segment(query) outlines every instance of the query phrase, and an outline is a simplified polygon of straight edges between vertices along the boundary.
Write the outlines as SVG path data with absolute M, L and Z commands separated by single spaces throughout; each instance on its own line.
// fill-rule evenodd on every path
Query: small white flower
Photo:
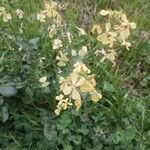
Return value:
M 4 7 L 0 7 L 0 16 L 6 13 L 6 11 Z
M 87 53 L 87 47 L 86 46 L 82 46 L 82 48 L 83 49 L 79 50 L 78 55 L 82 57 L 86 55 Z
M 62 72 L 62 70 L 60 69 L 58 69 L 58 74 L 61 74 Z
M 57 33 L 57 29 L 55 24 L 54 24 L 48 27 L 48 33 L 50 38 L 51 38 Z
M 75 57 L 76 55 L 77 57 L 77 52 L 73 49 L 71 51 L 71 55 Z
M 58 39 L 54 39 L 53 44 L 53 48 L 54 50 L 57 49 L 61 48 L 63 45 L 62 46 L 62 41 Z
M 49 84 L 48 80 L 47 82 L 47 78 L 48 77 L 44 76 L 40 78 L 39 81 L 39 82 L 43 84 L 40 86 L 44 87 L 47 87 Z
M 39 57 L 39 63 L 43 63 L 43 60 L 47 59 L 45 57 L 41 57 L 40 59 Z
M 106 16 L 106 15 L 110 14 L 110 11 L 106 10 L 101 10 L 100 13 L 102 16 Z
M 18 19 L 22 19 L 24 14 L 24 12 L 22 10 L 18 9 L 16 11 L 16 15 L 20 18 Z
M 39 20 L 41 22 L 45 22 L 45 17 L 46 19 L 45 15 L 44 15 L 41 13 L 37 15 L 37 20 Z
M 45 82 L 41 85 L 43 88 L 48 86 L 49 84 L 49 82 Z
M 44 76 L 40 78 L 39 81 L 39 82 L 43 83 L 46 82 L 47 78 L 48 77 Z
M 6 22 L 10 21 L 11 19 L 12 18 L 10 13 L 4 13 L 3 16 L 3 21 Z

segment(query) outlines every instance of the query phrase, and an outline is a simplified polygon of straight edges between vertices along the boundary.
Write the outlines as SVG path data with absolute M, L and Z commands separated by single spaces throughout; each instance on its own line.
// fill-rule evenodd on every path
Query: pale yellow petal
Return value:
M 65 81 L 64 77 L 60 76 L 59 78 L 59 82 L 60 84 L 64 82 Z
M 124 23 L 128 23 L 130 21 L 127 20 L 127 16 L 124 14 L 122 14 L 121 18 Z
M 47 78 L 48 77 L 44 76 L 40 78 L 39 81 L 39 82 L 43 83 L 46 82 Z
M 106 23 L 106 32 L 110 31 L 111 27 L 111 23 L 107 22 L 109 23 Z
M 96 82 L 94 78 L 91 78 L 90 81 L 91 84 L 94 88 L 96 86 Z
M 109 36 L 110 35 L 113 37 L 117 37 L 117 33 L 115 32 L 109 32 Z
M 62 67 L 66 66 L 66 63 L 62 61 L 60 61 L 56 64 L 60 67 Z
M 93 90 L 91 93 L 91 97 L 92 101 L 96 102 L 100 100 L 102 97 L 102 96 L 99 92 L 98 94 L 96 90 Z
M 75 57 L 76 55 L 77 57 L 77 52 L 75 50 L 71 50 L 71 55 Z
M 76 100 L 77 99 L 81 99 L 81 97 L 78 91 L 76 90 L 78 89 L 73 89 L 72 94 L 71 95 L 72 99 Z
M 45 87 L 47 87 L 49 84 L 49 82 L 45 82 L 40 86 Z
M 101 34 L 102 30 L 100 25 L 99 24 L 95 24 L 95 26 L 94 24 L 91 30 L 91 31 L 94 35 L 95 31 L 98 35 Z
M 97 40 L 101 42 L 101 43 L 105 45 L 110 43 L 109 39 L 108 38 L 106 33 L 102 34 L 98 36 L 97 35 Z
M 85 81 L 85 77 L 82 76 L 76 84 L 76 87 L 83 85 L 83 84 Z
M 72 73 L 70 77 L 71 77 L 71 80 L 73 85 L 77 82 L 78 78 L 78 74 L 76 73 Z
M 137 28 L 136 27 L 136 23 L 132 22 L 130 24 L 130 28 L 133 29 Z
M 82 103 L 81 99 L 76 99 L 75 102 L 76 109 L 79 110 L 82 104 Z
M 55 112 L 56 115 L 59 115 L 60 113 L 60 109 L 56 109 Z
M 107 11 L 105 10 L 101 10 L 100 13 L 102 16 L 105 16 L 109 14 L 110 13 L 107 9 Z
M 69 95 L 70 94 L 72 90 L 72 86 L 69 86 L 65 85 L 63 89 L 63 90 L 64 95 Z
M 85 81 L 83 85 L 80 86 L 81 93 L 82 92 L 84 93 L 91 92 L 92 89 L 93 91 L 93 87 L 89 81 Z

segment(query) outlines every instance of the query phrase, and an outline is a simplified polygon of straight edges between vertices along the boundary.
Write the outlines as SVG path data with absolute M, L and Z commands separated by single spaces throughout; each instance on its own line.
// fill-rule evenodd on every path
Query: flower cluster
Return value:
M 96 91 L 95 86 L 96 86 L 96 82 L 94 78 L 94 75 L 90 75 L 91 72 L 86 65 L 82 62 L 77 62 L 74 64 L 74 68 L 72 72 L 65 78 L 61 76 L 60 75 L 59 81 L 60 87 L 61 97 L 66 97 L 66 99 L 59 99 L 59 103 L 57 105 L 55 112 L 58 116 L 60 112 L 60 111 L 64 109 L 64 108 L 66 109 L 68 105 L 72 105 L 73 100 L 77 110 L 81 107 L 82 103 L 82 95 L 85 94 L 90 94 L 91 96 L 92 101 L 96 102 L 102 98 L 102 95 Z M 57 95 L 56 100 L 58 100 L 58 96 Z M 65 105 L 65 107 L 63 106 Z M 65 104 L 64 103 L 65 101 Z
M 66 110 L 69 106 L 75 105 L 75 106 L 78 111 L 82 104 L 83 99 L 88 95 L 91 95 L 91 99 L 95 102 L 99 101 L 102 97 L 102 95 L 95 90 L 96 84 L 96 80 L 95 82 L 94 74 L 91 74 L 91 70 L 83 63 L 84 56 L 88 54 L 88 49 L 86 46 L 82 46 L 78 51 L 72 48 L 73 36 L 67 29 L 65 33 L 63 33 L 62 37 L 67 38 L 62 41 L 66 42 L 68 43 L 64 43 L 58 38 L 57 38 L 53 40 L 53 44 L 52 46 L 54 50 L 57 50 L 58 55 L 56 56 L 57 64 L 59 67 L 59 72 L 58 70 L 59 76 L 59 95 L 55 97 L 58 102 L 55 111 L 56 115 L 59 115 L 62 110 Z M 78 36 L 84 36 L 86 32 L 82 29 L 77 27 L 75 28 L 79 31 Z M 63 67 L 65 67 L 65 66 L 69 67 L 69 74 L 63 76 Z M 66 44 L 68 44 L 68 48 L 67 48 Z
M 4 17 L 3 18 L 3 21 L 6 22 L 10 21 L 12 19 L 12 15 L 6 11 L 7 10 L 3 7 L 0 7 L 0 16 Z M 24 15 L 24 12 L 20 9 L 16 9 L 15 14 L 16 12 L 17 17 L 20 19 L 22 19 Z
M 85 101 L 85 97 L 89 96 L 91 100 L 95 102 L 99 101 L 102 97 L 101 93 L 96 90 L 96 84 L 95 75 L 91 73 L 91 71 L 84 62 L 84 58 L 88 53 L 88 49 L 86 46 L 82 46 L 79 50 L 73 50 L 73 41 L 74 36 L 68 31 L 67 32 L 66 24 L 62 23 L 62 18 L 58 12 L 60 9 L 60 5 L 57 3 L 52 1 L 51 3 L 46 3 L 44 10 L 37 15 L 37 19 L 41 22 L 45 22 L 47 17 L 52 18 L 52 24 L 48 28 L 49 37 L 52 38 L 52 49 L 56 51 L 57 54 L 56 59 L 58 67 L 59 87 L 59 92 L 56 97 L 57 105 L 55 111 L 56 115 L 59 115 L 61 111 L 65 110 L 69 107 L 74 105 L 78 111 L 82 105 L 83 101 Z M 130 35 L 130 30 L 136 28 L 136 24 L 133 22 L 129 22 L 125 14 L 121 12 L 117 11 L 106 10 L 102 10 L 100 14 L 108 18 L 108 22 L 105 25 L 104 30 L 100 24 L 94 24 L 91 30 L 92 33 L 96 33 L 97 39 L 102 45 L 103 47 L 101 51 L 97 50 L 103 55 L 101 62 L 102 62 L 106 59 L 110 60 L 115 66 L 115 60 L 118 55 L 116 48 L 117 48 L 119 43 L 127 49 L 132 45 L 128 40 Z M 46 87 L 49 83 L 46 77 L 42 77 L 39 81 L 42 85 L 42 87 Z M 78 36 L 81 37 L 88 35 L 83 29 L 76 27 L 78 31 Z M 59 26 L 62 32 L 60 37 L 56 37 Z M 58 23 L 57 21 L 61 21 Z M 53 38 L 55 34 L 55 38 Z M 66 67 L 65 69 L 62 67 Z
M 58 11 L 59 7 L 58 3 L 56 2 L 52 1 L 48 3 L 47 1 L 45 4 L 44 10 L 43 10 L 38 14 L 37 15 L 37 20 L 39 20 L 41 22 L 45 22 L 46 21 L 46 17 L 51 18 L 52 18 L 54 19 L 54 23 L 59 26 L 61 24 L 62 20 L 61 16 Z
M 3 21 L 6 22 L 10 21 L 12 18 L 11 14 L 9 13 L 7 13 L 6 9 L 4 7 L 0 7 L 0 17 L 1 15 L 3 17 Z
M 128 41 L 130 34 L 130 29 L 134 29 L 136 28 L 136 24 L 133 22 L 129 22 L 126 15 L 120 11 L 102 10 L 100 13 L 101 15 L 106 17 L 108 18 L 108 22 L 105 25 L 105 30 L 103 31 L 100 24 L 94 24 L 91 30 L 92 33 L 96 33 L 97 35 L 97 40 L 102 43 L 101 44 L 105 46 L 106 49 L 108 49 L 107 52 L 103 49 L 104 50 L 100 51 L 104 56 L 101 60 L 101 62 L 105 60 L 105 58 L 109 59 L 115 66 L 115 59 L 117 55 L 117 53 L 115 49 L 115 47 L 117 44 L 121 44 L 121 45 L 126 47 L 127 50 L 129 50 L 129 48 L 131 45 L 132 44 Z

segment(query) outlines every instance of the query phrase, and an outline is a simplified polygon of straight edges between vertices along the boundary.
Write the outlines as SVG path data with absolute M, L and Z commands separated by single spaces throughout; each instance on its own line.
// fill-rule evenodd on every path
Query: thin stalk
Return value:
M 88 127 L 90 132 L 89 133 L 89 142 L 94 146 L 95 145 L 94 138 L 94 132 L 92 127 L 92 125 L 93 127 L 92 122 L 89 111 L 88 112 L 87 102 L 85 98 L 86 97 L 82 95 L 83 102 L 83 106 L 84 110 L 86 116 L 85 117 L 86 122 L 85 122 Z

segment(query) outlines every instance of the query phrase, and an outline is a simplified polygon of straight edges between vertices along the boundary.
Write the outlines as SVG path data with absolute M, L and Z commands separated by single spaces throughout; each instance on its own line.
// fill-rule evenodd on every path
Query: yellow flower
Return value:
M 95 26 L 94 24 L 91 30 L 91 31 L 94 35 L 95 31 L 98 35 L 101 34 L 102 30 L 100 25 L 99 24 L 95 24 Z
M 71 73 L 70 76 L 67 77 L 66 80 L 62 77 L 60 77 L 60 79 L 59 83 L 61 84 L 60 89 L 60 91 L 63 91 L 64 95 L 68 95 L 72 93 L 72 98 L 75 99 L 80 99 L 79 96 L 80 98 L 79 94 L 80 95 L 77 90 L 76 88 L 83 84 L 84 80 L 84 77 L 80 78 L 79 79 L 79 75 L 75 73 Z
M 60 114 L 61 108 L 59 106 L 56 110 L 55 108 L 55 114 L 58 116 Z
M 108 14 L 110 18 L 111 17 L 114 15 L 117 19 L 118 16 L 119 18 L 122 13 L 122 11 L 117 11 L 113 10 L 115 11 L 109 10 L 101 10 L 100 13 L 102 16 L 107 16 Z
M 58 10 L 50 9 L 48 10 L 42 11 L 43 15 L 44 14 L 48 17 L 55 17 L 59 15 L 57 11 Z
M 106 32 L 97 36 L 97 40 L 99 41 L 104 45 L 110 44 L 109 45 L 110 48 L 113 47 L 115 40 L 116 42 L 117 33 L 109 30 L 111 29 L 111 24 L 110 23 L 106 23 Z
M 50 38 L 52 38 L 57 32 L 56 25 L 54 24 L 48 27 L 48 33 Z
M 80 88 L 81 92 L 86 93 L 91 92 L 94 88 L 91 83 L 87 80 L 83 83 L 83 86 L 82 84 Z
M 71 73 L 70 75 L 66 77 L 66 80 L 64 77 L 60 76 L 59 81 L 60 87 L 60 91 L 71 100 L 74 100 L 74 103 L 78 111 L 82 104 L 81 95 L 83 93 L 87 93 L 91 94 L 91 96 L 92 100 L 96 102 L 102 97 L 100 93 L 99 93 L 95 90 L 96 82 L 94 78 L 94 75 L 88 75 L 84 76 L 81 74 L 79 73 L 84 72 L 88 73 L 87 72 L 88 68 L 82 63 L 77 63 L 77 66 L 75 64 L 75 67 L 79 66 L 77 67 L 79 67 L 76 71 Z M 65 97 L 61 95 L 61 96 L 55 98 L 58 100 L 62 99 L 61 100 L 58 104 L 57 106 L 57 110 L 56 108 L 55 112 L 58 115 L 63 108 L 66 109 L 66 107 L 61 104 L 64 102 L 63 97 Z
M 82 102 L 81 101 L 81 96 L 78 89 L 77 88 L 81 86 L 84 82 L 85 78 L 82 76 L 77 75 L 79 74 L 71 73 L 70 76 L 68 76 L 66 80 L 62 77 L 60 77 L 60 82 L 58 83 L 62 84 L 60 86 L 60 91 L 64 91 L 63 92 L 64 95 L 68 95 L 69 97 L 75 101 L 75 105 L 77 108 L 76 107 L 77 111 L 81 106 Z
M 72 103 L 70 102 L 69 102 L 68 98 L 64 98 L 64 95 L 60 94 L 59 96 L 56 96 L 56 100 L 58 100 L 59 101 L 56 107 L 55 113 L 57 114 L 55 115 L 59 115 L 61 110 L 66 110 L 69 104 L 71 107 Z
M 3 21 L 6 22 L 10 21 L 11 19 L 12 18 L 10 13 L 4 13 L 3 16 Z
M 133 22 L 129 22 L 126 15 L 124 14 L 122 14 L 121 17 L 121 19 L 119 23 L 120 23 L 119 25 L 115 25 L 114 28 L 118 34 L 118 41 L 121 42 L 122 46 L 123 45 L 127 47 L 125 48 L 129 50 L 129 48 L 131 45 L 131 43 L 129 42 L 127 42 L 128 37 L 129 39 L 130 32 L 130 28 L 133 29 L 137 28 L 136 27 L 136 24 Z
M 132 29 L 135 29 L 136 27 L 136 23 L 132 22 L 129 22 L 126 15 L 124 14 L 122 14 L 121 19 L 121 24 L 124 26 L 128 26 Z
M 68 99 L 69 98 L 64 98 L 64 95 L 60 94 L 59 96 L 56 96 L 56 100 L 58 100 L 59 101 L 58 106 L 61 106 L 62 108 L 62 109 L 66 110 L 68 105 L 72 105 L 73 104 L 69 102 Z
M 71 46 L 72 41 L 71 38 L 72 36 L 70 32 L 65 33 L 67 34 L 68 41 Z
M 79 110 L 82 104 L 82 103 L 81 99 L 76 99 L 75 102 L 76 109 Z
M 70 61 L 69 60 L 66 55 L 68 54 L 66 53 L 61 52 L 63 51 L 59 51 L 59 56 L 56 57 L 57 61 L 58 60 L 60 61 L 56 64 L 61 67 L 66 66 L 66 62 Z
M 40 14 L 38 14 L 37 19 L 41 22 L 45 22 L 45 19 L 46 17 L 53 18 L 53 22 L 58 26 L 61 25 L 62 21 L 62 17 L 61 16 L 58 12 L 57 9 L 58 9 L 58 5 L 57 2 L 53 2 L 53 1 L 49 3 L 47 2 L 45 3 L 45 7 L 43 11 L 40 12 Z
M 61 48 L 63 45 L 62 46 L 62 41 L 58 39 L 54 39 L 53 44 L 53 48 L 54 50 L 57 49 Z
M 84 80 L 84 82 L 80 87 L 81 92 L 86 93 L 91 92 L 94 88 L 96 86 L 96 82 L 93 75 L 89 76 L 88 76 L 86 80 Z
M 91 84 L 94 88 L 96 85 L 96 81 L 94 77 L 96 76 L 93 74 L 92 75 L 88 75 L 87 78 L 87 79 Z
M 16 15 L 20 18 L 18 19 L 22 19 L 24 14 L 24 12 L 22 10 L 18 9 L 16 11 Z
M 41 14 L 37 14 L 37 20 L 39 20 L 41 22 L 45 22 L 45 18 L 46 18 L 44 14 L 40 13 Z
M 102 97 L 103 96 L 94 89 L 95 90 L 91 91 L 91 97 L 92 101 L 96 102 L 100 100 Z
M 73 72 L 76 73 L 82 73 L 82 72 L 90 74 L 88 73 L 92 72 L 87 68 L 85 64 L 81 62 L 77 62 L 74 64 L 74 68 Z
M 55 9 L 56 10 L 58 6 L 57 2 L 51 1 L 50 3 L 46 2 L 45 5 L 45 9 L 47 10 L 51 9 Z
M 51 3 L 45 3 L 45 8 L 42 12 L 45 16 L 50 17 L 56 17 L 58 15 L 57 8 L 57 3 L 52 1 Z
M 110 51 L 109 49 L 107 54 L 103 48 L 100 52 L 104 55 L 101 60 L 102 63 L 105 59 L 106 59 L 110 60 L 113 64 L 113 66 L 116 64 L 115 61 L 117 55 L 116 51 L 112 49 Z
M 123 40 L 122 45 L 125 45 L 126 49 L 129 50 L 129 48 L 131 45 L 131 43 L 129 42 L 124 41 Z
M 132 22 L 130 24 L 130 28 L 133 29 L 137 28 L 136 27 L 136 23 Z

